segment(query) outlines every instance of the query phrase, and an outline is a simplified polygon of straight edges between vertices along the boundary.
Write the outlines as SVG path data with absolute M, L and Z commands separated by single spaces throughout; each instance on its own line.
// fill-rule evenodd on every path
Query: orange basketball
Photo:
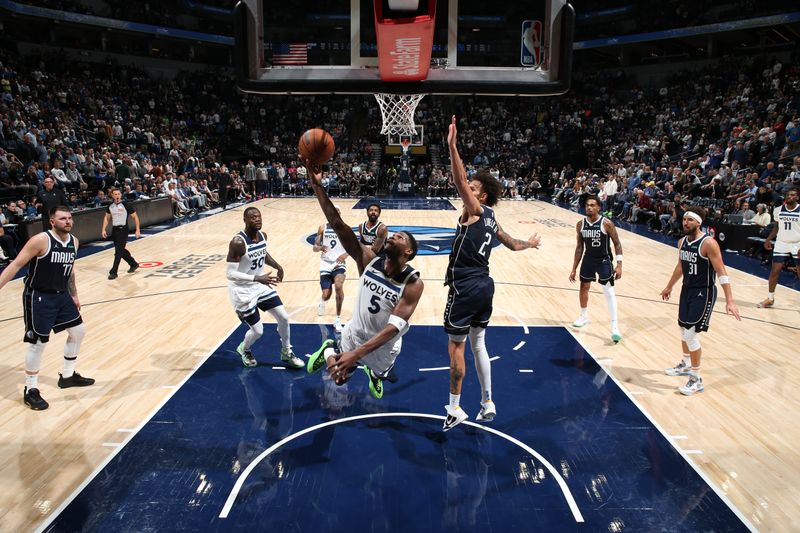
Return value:
M 330 160 L 333 155 L 335 148 L 335 144 L 330 134 L 324 130 L 315 128 L 308 130 L 301 135 L 298 144 L 298 151 L 301 158 L 310 164 L 319 166 Z

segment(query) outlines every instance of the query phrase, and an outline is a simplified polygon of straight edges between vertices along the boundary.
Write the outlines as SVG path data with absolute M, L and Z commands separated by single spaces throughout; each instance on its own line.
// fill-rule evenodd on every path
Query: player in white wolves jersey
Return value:
M 245 229 L 234 236 L 229 245 L 227 260 L 227 275 L 230 299 L 239 319 L 250 327 L 237 349 L 245 367 L 253 367 L 258 364 L 251 351 L 251 347 L 263 334 L 263 326 L 258 309 L 269 312 L 276 319 L 282 344 L 281 360 L 292 368 L 302 368 L 304 362 L 293 354 L 290 339 L 289 318 L 284 306 L 273 286 L 283 280 L 283 269 L 271 256 L 267 250 L 267 235 L 261 231 L 262 221 L 260 211 L 253 206 L 244 210 Z M 265 265 L 276 269 L 276 276 L 264 273 Z
M 326 340 L 317 352 L 312 355 L 307 364 L 308 373 L 313 373 L 326 366 L 337 384 L 341 385 L 349 379 L 359 363 L 363 365 L 369 379 L 370 391 L 374 397 L 381 398 L 383 394 L 383 379 L 387 377 L 401 348 L 401 338 L 409 329 L 408 322 L 418 303 L 424 287 L 419 275 L 407 262 L 417 254 L 417 243 L 409 232 L 397 232 L 387 239 L 384 249 L 385 255 L 380 257 L 370 247 L 361 245 L 352 230 L 342 219 L 321 185 L 321 172 L 309 166 L 312 187 L 330 225 L 335 231 L 346 251 L 355 261 L 360 275 L 358 293 L 352 320 L 344 328 L 340 342 L 341 354 L 336 354 L 332 340 Z

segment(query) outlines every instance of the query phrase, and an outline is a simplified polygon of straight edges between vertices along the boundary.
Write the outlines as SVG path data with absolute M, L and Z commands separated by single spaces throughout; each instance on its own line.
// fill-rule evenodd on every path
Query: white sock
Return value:
M 38 373 L 41 366 L 42 354 L 46 345 L 40 341 L 38 341 L 34 344 L 30 344 L 26 352 L 25 359 L 26 385 L 30 391 L 31 388 L 38 388 Z
M 260 320 L 254 325 L 251 325 L 245 335 L 244 340 L 244 350 L 250 349 L 253 344 L 263 335 L 263 325 Z
M 691 358 L 690 354 L 683 354 L 683 362 L 684 366 L 691 367 Z
M 288 352 L 292 347 L 290 337 L 290 326 L 288 313 L 283 305 L 267 310 L 277 321 L 277 329 L 280 337 L 283 350 Z
M 580 318 L 587 318 L 588 316 L 588 307 L 582 307 L 580 313 Z
M 449 407 L 452 409 L 459 407 L 460 403 L 460 394 L 454 394 L 450 393 L 449 396 Z
M 768 295 L 768 299 L 770 300 L 774 300 L 774 297 L 775 293 L 773 292 L 769 292 Z
M 689 372 L 689 375 L 694 378 L 699 379 L 700 377 L 700 368 L 699 366 L 697 367 L 692 367 Z
M 482 402 L 491 401 L 492 397 L 491 368 L 491 364 L 485 344 L 485 328 L 475 327 L 471 327 L 469 333 L 470 343 L 474 356 L 475 365 L 479 381 L 481 385 L 481 392 Z
M 617 315 L 617 304 L 614 287 L 609 284 L 603 285 L 603 289 L 605 296 L 609 314 L 611 318 L 612 328 L 616 328 L 618 316 Z

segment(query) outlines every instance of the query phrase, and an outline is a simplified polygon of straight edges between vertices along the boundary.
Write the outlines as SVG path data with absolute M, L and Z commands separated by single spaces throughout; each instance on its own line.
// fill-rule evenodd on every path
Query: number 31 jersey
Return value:
M 498 228 L 493 209 L 482 204 L 483 213 L 479 219 L 472 224 L 464 225 L 459 220 L 451 251 L 446 275 L 445 284 L 457 290 L 457 285 L 460 281 L 475 277 L 484 277 L 489 275 L 489 259 Z

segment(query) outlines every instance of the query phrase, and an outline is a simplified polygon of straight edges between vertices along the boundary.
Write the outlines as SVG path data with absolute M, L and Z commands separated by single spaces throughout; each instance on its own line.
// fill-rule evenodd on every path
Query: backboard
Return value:
M 266 94 L 439 94 L 542 95 L 561 94 L 569 90 L 574 12 L 566 0 L 523 0 L 499 3 L 474 0 L 420 0 L 418 11 L 411 13 L 392 11 L 388 0 L 243 0 L 235 7 L 236 61 L 239 87 L 242 91 Z M 376 35 L 376 27 L 385 31 L 396 27 L 382 22 L 412 19 L 416 22 L 430 16 L 430 67 L 420 81 L 388 81 L 379 69 L 379 42 L 387 43 L 385 35 Z M 385 57 L 385 45 L 380 54 Z

